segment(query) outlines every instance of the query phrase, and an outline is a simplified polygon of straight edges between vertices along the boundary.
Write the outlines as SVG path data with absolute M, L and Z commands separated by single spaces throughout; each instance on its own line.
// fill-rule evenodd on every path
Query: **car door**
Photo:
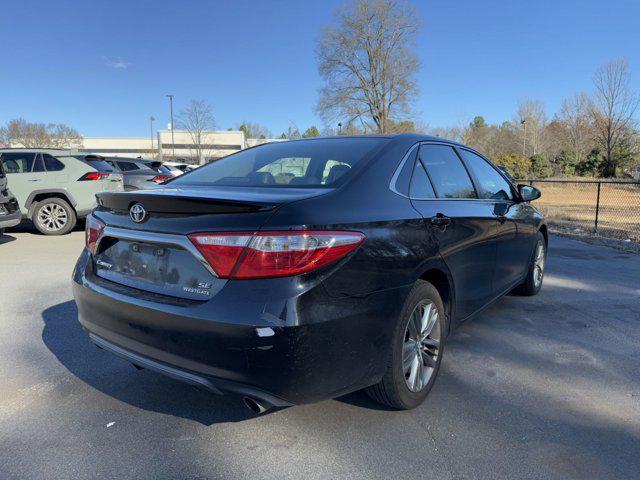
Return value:
M 31 173 L 27 177 L 28 182 L 32 183 L 34 186 L 32 190 L 37 190 L 44 189 L 52 187 L 50 184 L 51 178 L 47 174 L 42 155 L 38 153 L 35 157 L 33 167 Z
M 496 220 L 491 204 L 479 199 L 475 188 L 470 176 L 461 160 L 451 145 L 433 143 L 420 145 L 410 185 L 410 195 L 412 203 L 422 216 L 431 235 L 438 245 L 440 253 L 452 276 L 454 282 L 456 319 L 461 320 L 469 316 L 489 302 L 494 296 L 492 280 L 496 258 Z
M 70 180 L 67 169 L 65 171 L 65 164 L 58 159 L 47 153 L 42 153 L 41 155 L 44 165 L 44 167 L 47 173 L 48 181 L 51 185 L 55 184 L 60 188 L 66 188 L 66 186 Z
M 493 165 L 489 160 L 466 148 L 457 149 L 475 180 L 481 197 L 491 204 L 497 223 L 497 257 L 493 280 L 494 288 L 499 294 L 511 288 L 521 280 L 527 269 L 532 247 L 531 242 L 527 240 L 531 237 L 530 228 L 527 228 L 526 218 L 522 215 L 524 210 L 520 207 L 513 187 Z

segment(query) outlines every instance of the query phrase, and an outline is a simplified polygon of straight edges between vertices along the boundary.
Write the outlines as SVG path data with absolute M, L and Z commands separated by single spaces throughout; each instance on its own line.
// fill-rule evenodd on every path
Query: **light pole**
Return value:
M 153 123 L 155 120 L 155 118 L 152 114 L 149 118 L 150 122 L 150 132 L 151 150 L 152 154 L 155 158 L 154 146 L 153 133 Z
M 523 142 L 523 155 L 526 156 L 526 119 L 522 119 L 521 121 L 521 125 L 522 123 L 524 129 Z
M 174 95 L 170 94 L 167 94 L 169 95 L 165 95 L 169 98 L 170 107 L 171 125 L 172 150 L 173 160 L 175 160 L 175 148 L 174 131 L 174 127 L 173 106 L 173 99 Z

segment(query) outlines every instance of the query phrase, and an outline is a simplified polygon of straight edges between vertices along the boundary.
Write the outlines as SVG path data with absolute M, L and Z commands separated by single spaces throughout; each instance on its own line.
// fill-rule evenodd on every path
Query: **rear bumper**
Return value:
M 73 286 L 80 322 L 97 345 L 135 364 L 213 391 L 231 391 L 257 398 L 279 406 L 313 402 L 342 395 L 375 383 L 382 376 L 394 326 L 406 292 L 402 289 L 385 290 L 362 298 L 332 298 L 321 282 L 301 291 L 294 279 L 282 279 L 278 288 L 259 281 L 229 282 L 210 300 L 205 302 L 174 299 L 144 292 L 109 282 L 94 275 L 91 258 L 85 249 L 79 260 L 73 275 Z
M 231 391 L 258 399 L 273 406 L 284 407 L 292 404 L 267 392 L 255 388 L 251 386 L 228 381 L 213 377 L 208 377 L 171 366 L 122 348 L 92 333 L 89 333 L 90 340 L 97 346 L 124 359 L 139 367 L 151 370 L 166 376 L 207 390 L 216 394 L 223 394 L 223 391 Z
M 14 227 L 19 224 L 22 220 L 22 214 L 19 207 L 17 202 L 12 198 L 7 202 L 0 203 L 8 213 L 4 214 L 0 213 L 0 228 L 5 228 Z

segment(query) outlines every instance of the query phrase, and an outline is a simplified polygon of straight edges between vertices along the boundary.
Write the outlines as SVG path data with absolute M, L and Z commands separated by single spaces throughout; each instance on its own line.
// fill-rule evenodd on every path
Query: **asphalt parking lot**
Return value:
M 21 230 L 0 241 L 0 478 L 431 478 L 448 479 L 639 478 L 640 463 L 640 256 L 552 236 L 545 285 L 537 298 L 506 297 L 457 330 L 451 337 L 438 381 L 424 405 L 414 411 L 398 412 L 382 409 L 360 393 L 313 405 L 297 406 L 255 417 L 235 396 L 218 397 L 147 371 L 136 371 L 131 365 L 92 346 L 79 326 L 70 289 L 70 272 L 84 242 L 81 230 L 64 237 L 46 237 Z

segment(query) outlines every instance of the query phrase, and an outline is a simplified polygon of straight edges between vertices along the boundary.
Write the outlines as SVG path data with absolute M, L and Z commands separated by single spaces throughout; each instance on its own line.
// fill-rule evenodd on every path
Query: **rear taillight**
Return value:
M 318 231 L 301 231 L 283 232 L 276 231 L 272 232 L 259 232 L 255 234 L 239 233 L 202 233 L 189 235 L 191 241 L 221 278 L 242 279 L 252 279 L 298 275 L 309 272 L 339 260 L 359 246 L 364 240 L 364 235 L 356 232 Z
M 161 183 L 171 177 L 168 175 L 157 175 L 150 180 L 157 183 Z
M 101 235 L 105 227 L 105 224 L 92 215 L 90 215 L 86 218 L 85 233 L 85 243 L 86 247 L 92 254 L 96 253 L 97 242 Z
M 109 173 L 99 172 L 90 172 L 83 175 L 83 176 L 78 179 L 78 181 L 96 181 L 105 179 L 110 175 Z

